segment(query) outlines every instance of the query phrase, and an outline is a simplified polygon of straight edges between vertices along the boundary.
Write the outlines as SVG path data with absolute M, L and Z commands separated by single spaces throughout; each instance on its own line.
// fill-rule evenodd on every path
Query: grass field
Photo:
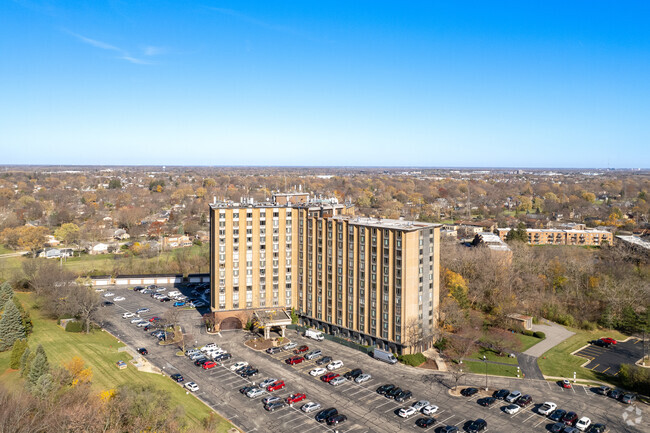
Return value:
M 101 331 L 95 331 L 89 334 L 65 332 L 56 322 L 42 317 L 39 311 L 32 308 L 33 304 L 32 294 L 19 292 L 18 296 L 25 308 L 29 309 L 34 323 L 34 333 L 28 338 L 30 348 L 35 349 L 38 344 L 42 344 L 52 365 L 59 365 L 78 355 L 86 364 L 92 367 L 93 375 L 93 384 L 97 391 L 111 389 L 126 383 L 153 385 L 159 391 L 169 396 L 171 407 L 182 406 L 191 424 L 196 426 L 212 411 L 192 395 L 186 395 L 184 389 L 168 378 L 157 374 L 139 372 L 129 362 L 131 357 L 124 352 L 118 353 L 117 348 L 125 346 L 108 333 Z M 17 371 L 8 369 L 10 352 L 0 353 L 0 376 L 3 383 L 10 388 L 19 386 L 21 381 Z M 114 364 L 120 360 L 127 362 L 129 366 L 124 370 L 118 370 Z M 224 420 L 217 431 L 224 432 L 233 426 Z
M 543 374 L 548 376 L 565 377 L 572 377 L 575 370 L 577 378 L 603 381 L 608 382 L 612 380 L 611 376 L 595 372 L 579 366 L 587 361 L 585 358 L 569 355 L 588 343 L 588 341 L 600 338 L 605 334 L 610 337 L 617 339 L 623 340 L 628 337 L 616 331 L 605 331 L 600 330 L 592 331 L 585 331 L 577 329 L 567 328 L 576 333 L 576 334 L 543 354 L 538 360 L 538 364 Z
M 536 337 L 528 336 L 521 334 L 516 334 L 519 339 L 522 345 L 519 350 L 520 352 L 524 352 L 525 351 L 536 344 L 544 340 Z
M 517 365 L 509 366 L 504 365 L 487 363 L 487 369 L 488 375 L 493 375 L 513 377 L 517 377 Z M 485 363 L 480 361 L 463 361 L 463 369 L 472 373 L 479 374 L 485 374 L 486 368 Z
M 518 362 L 516 358 L 511 358 L 507 356 L 500 356 L 490 350 L 484 348 L 481 348 L 468 357 L 470 358 L 480 360 L 482 360 L 484 355 L 488 359 L 486 360 L 498 362 L 505 363 L 517 366 Z

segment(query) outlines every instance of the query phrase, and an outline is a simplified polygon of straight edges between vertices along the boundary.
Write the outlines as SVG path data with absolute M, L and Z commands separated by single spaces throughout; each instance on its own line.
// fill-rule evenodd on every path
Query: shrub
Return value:
M 620 369 L 619 378 L 624 387 L 631 390 L 644 393 L 650 388 L 650 370 L 648 369 L 629 364 L 622 364 Z
M 66 324 L 65 331 L 68 332 L 82 332 L 83 328 L 83 326 L 81 322 L 75 321 L 70 321 Z
M 398 360 L 404 364 L 416 367 L 422 364 L 426 361 L 426 357 L 421 353 L 415 353 L 417 354 L 407 355 L 402 355 L 398 357 Z
M 445 337 L 442 338 L 434 343 L 433 346 L 440 351 L 445 351 L 448 345 L 448 341 Z
M 591 331 L 595 331 L 597 328 L 597 324 L 594 322 L 593 322 L 586 320 L 582 320 L 580 323 L 580 328 L 584 330 Z
M 528 336 L 532 336 L 530 337 L 534 336 L 534 335 L 533 331 L 529 330 L 524 330 L 523 329 L 522 334 Z
M 533 336 L 540 339 L 545 339 L 545 333 L 541 331 L 537 331 L 533 333 Z

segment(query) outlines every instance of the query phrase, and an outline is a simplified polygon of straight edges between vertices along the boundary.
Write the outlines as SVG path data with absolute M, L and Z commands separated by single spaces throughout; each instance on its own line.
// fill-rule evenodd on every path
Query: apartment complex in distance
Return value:
M 545 245 L 549 244 L 560 245 L 574 245 L 597 246 L 601 245 L 605 243 L 613 244 L 613 233 L 603 230 L 587 229 L 583 230 L 567 229 L 569 230 L 557 229 L 527 229 L 528 243 L 532 245 Z M 500 238 L 505 240 L 510 228 L 497 228 L 496 231 Z
M 374 345 L 400 353 L 409 353 L 417 346 L 429 345 L 438 319 L 439 287 L 440 225 L 399 220 L 391 220 L 354 216 L 354 207 L 334 200 L 311 199 L 305 194 L 277 194 L 271 201 L 262 203 L 214 203 L 210 208 L 211 246 L 211 309 L 222 321 L 230 317 L 244 317 L 255 310 L 294 309 L 303 324 L 368 345 Z

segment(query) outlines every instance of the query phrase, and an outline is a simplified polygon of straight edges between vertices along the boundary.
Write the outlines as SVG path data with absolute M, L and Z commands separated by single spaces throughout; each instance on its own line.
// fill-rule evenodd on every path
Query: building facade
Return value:
M 269 203 L 252 204 L 218 203 L 211 206 L 211 307 L 213 312 L 222 316 L 256 309 L 293 308 L 303 324 L 365 344 L 374 345 L 402 354 L 431 343 L 438 318 L 439 284 L 440 225 L 398 220 L 387 220 L 354 216 L 354 207 L 331 200 L 316 200 L 287 198 L 285 193 L 278 202 L 275 198 Z
M 598 246 L 604 243 L 613 244 L 613 233 L 603 230 L 588 229 L 584 230 L 576 230 L 572 229 L 568 230 L 556 229 L 527 229 L 528 243 L 532 245 L 571 245 Z M 497 234 L 504 240 L 505 240 L 510 228 L 497 228 Z

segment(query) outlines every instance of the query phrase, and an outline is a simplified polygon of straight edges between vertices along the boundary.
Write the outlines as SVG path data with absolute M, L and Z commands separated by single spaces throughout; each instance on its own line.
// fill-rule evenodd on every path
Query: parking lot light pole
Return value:
M 483 356 L 483 360 L 485 364 L 485 375 L 486 381 L 485 386 L 485 390 L 488 391 L 488 376 L 487 359 L 485 355 Z

